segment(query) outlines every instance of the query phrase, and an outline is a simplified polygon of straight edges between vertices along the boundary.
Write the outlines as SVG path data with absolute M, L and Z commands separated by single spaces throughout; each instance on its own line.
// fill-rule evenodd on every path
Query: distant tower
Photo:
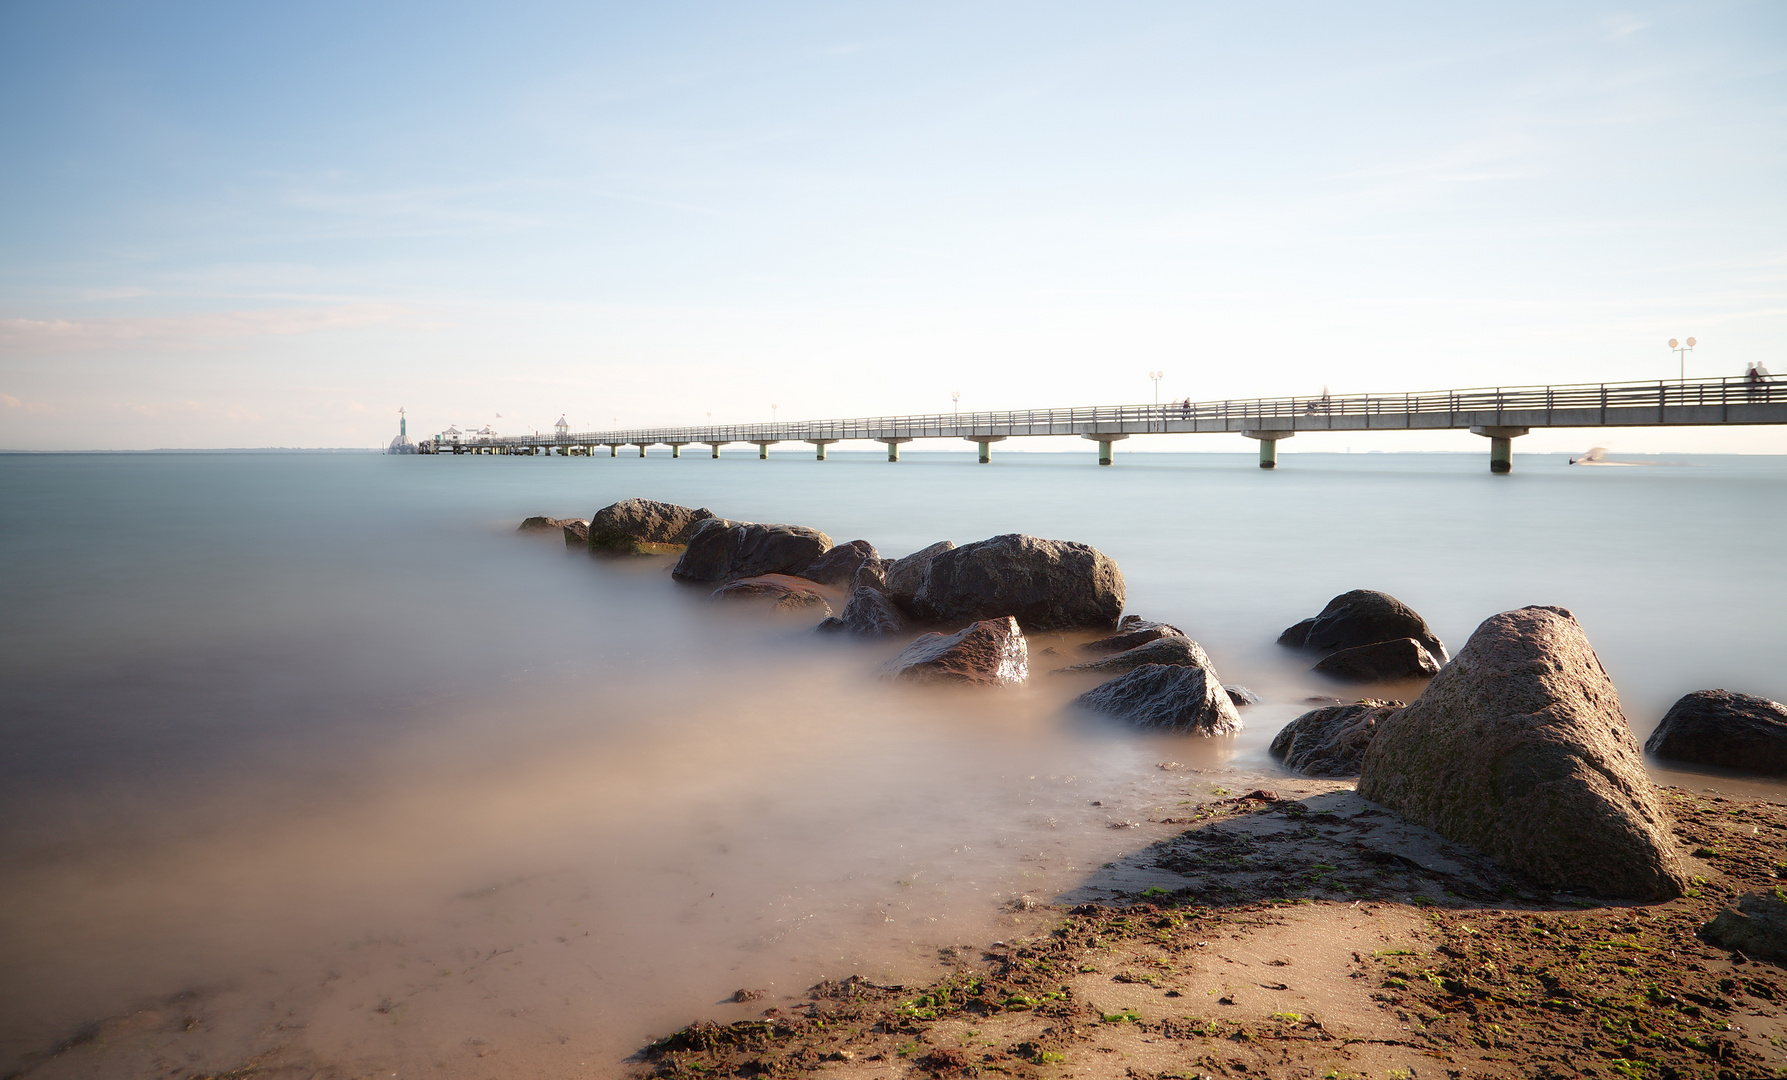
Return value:
M 554 426 L 556 436 L 560 439 L 564 439 L 568 436 L 569 426 L 563 414 Z
M 415 454 L 419 452 L 417 446 L 407 437 L 407 423 L 406 410 L 400 407 L 400 434 L 392 440 L 387 449 L 387 454 Z

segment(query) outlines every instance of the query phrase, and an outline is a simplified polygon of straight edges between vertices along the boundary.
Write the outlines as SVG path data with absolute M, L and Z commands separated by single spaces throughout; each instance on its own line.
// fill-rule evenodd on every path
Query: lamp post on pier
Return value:
M 951 392 L 952 406 L 956 415 L 959 416 L 959 400 L 961 395 L 959 390 Z
M 1164 376 L 1164 371 L 1150 371 L 1147 376 L 1153 381 L 1155 393 L 1155 403 L 1158 407 L 1160 403 L 1160 383 Z
M 1695 337 L 1688 337 L 1683 343 L 1673 338 L 1669 339 L 1668 345 L 1671 350 L 1677 352 L 1680 363 L 1678 380 L 1685 383 L 1685 353 L 1693 350 L 1697 343 Z

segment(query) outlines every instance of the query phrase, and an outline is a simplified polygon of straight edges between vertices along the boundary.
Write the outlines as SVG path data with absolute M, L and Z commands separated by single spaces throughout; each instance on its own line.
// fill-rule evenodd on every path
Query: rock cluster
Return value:
M 1372 590 L 1353 590 L 1333 598 L 1319 614 L 1287 628 L 1279 637 L 1279 644 L 1326 654 L 1315 669 L 1338 678 L 1366 681 L 1430 677 L 1448 660 L 1446 648 L 1418 613 L 1390 595 Z
M 1411 705 L 1379 718 L 1362 761 L 1359 794 L 1479 851 L 1549 887 L 1585 889 L 1606 896 L 1666 899 L 1680 895 L 1686 885 L 1670 830 L 1618 701 L 1617 694 L 1576 619 L 1561 607 L 1530 607 L 1493 616 L 1477 628 L 1466 645 Z
M 1646 751 L 1659 758 L 1705 765 L 1728 767 L 1766 775 L 1787 775 L 1787 706 L 1765 698 L 1715 689 L 1692 692 L 1675 701 L 1645 744 Z

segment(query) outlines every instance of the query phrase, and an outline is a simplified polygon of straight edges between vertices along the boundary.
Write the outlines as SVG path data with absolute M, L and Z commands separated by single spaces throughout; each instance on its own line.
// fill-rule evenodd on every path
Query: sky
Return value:
M 874 415 L 1003 408 L 1136 403 L 1163 397 L 1197 399 L 1673 378 L 1679 365 L 1666 340 L 1696 335 L 1689 376 L 1740 376 L 1750 361 L 1787 370 L 1787 3 L 1650 4 L 780 3 L 124 3 L 0 0 L 0 448 L 33 450 L 383 445 L 406 408 L 412 435 L 490 424 L 507 434 L 548 428 L 563 413 L 575 429 Z M 1762 428 L 1534 433 L 1531 448 L 1787 453 L 1787 431 Z M 1481 449 L 1468 432 L 1379 435 L 1384 450 Z M 1151 443 L 1158 449 L 1252 450 L 1238 435 Z M 1317 435 L 1284 451 L 1329 448 Z

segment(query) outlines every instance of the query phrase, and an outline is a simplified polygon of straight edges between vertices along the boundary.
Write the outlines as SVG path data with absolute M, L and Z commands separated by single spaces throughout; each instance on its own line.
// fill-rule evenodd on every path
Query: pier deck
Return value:
M 888 446 L 889 460 L 898 460 L 899 445 L 920 439 L 962 439 L 979 444 L 981 462 L 989 461 L 992 442 L 1031 436 L 1077 436 L 1099 443 L 1100 464 L 1111 464 L 1113 444 L 1134 434 L 1232 433 L 1260 440 L 1260 466 L 1275 467 L 1277 442 L 1303 431 L 1468 430 L 1491 439 L 1491 470 L 1505 473 L 1511 466 L 1510 441 L 1534 428 L 1570 428 L 1787 424 L 1787 381 L 1735 378 L 1488 388 L 1402 393 L 1309 396 L 894 416 L 771 423 L 627 429 L 546 435 L 425 440 L 423 453 L 591 455 L 601 446 L 617 457 L 619 447 L 670 446 L 677 457 L 684 445 L 708 445 L 716 458 L 720 447 L 734 442 L 758 446 L 760 458 L 770 445 L 785 441 L 812 443 L 823 461 L 827 444 L 849 440 L 878 441 Z

